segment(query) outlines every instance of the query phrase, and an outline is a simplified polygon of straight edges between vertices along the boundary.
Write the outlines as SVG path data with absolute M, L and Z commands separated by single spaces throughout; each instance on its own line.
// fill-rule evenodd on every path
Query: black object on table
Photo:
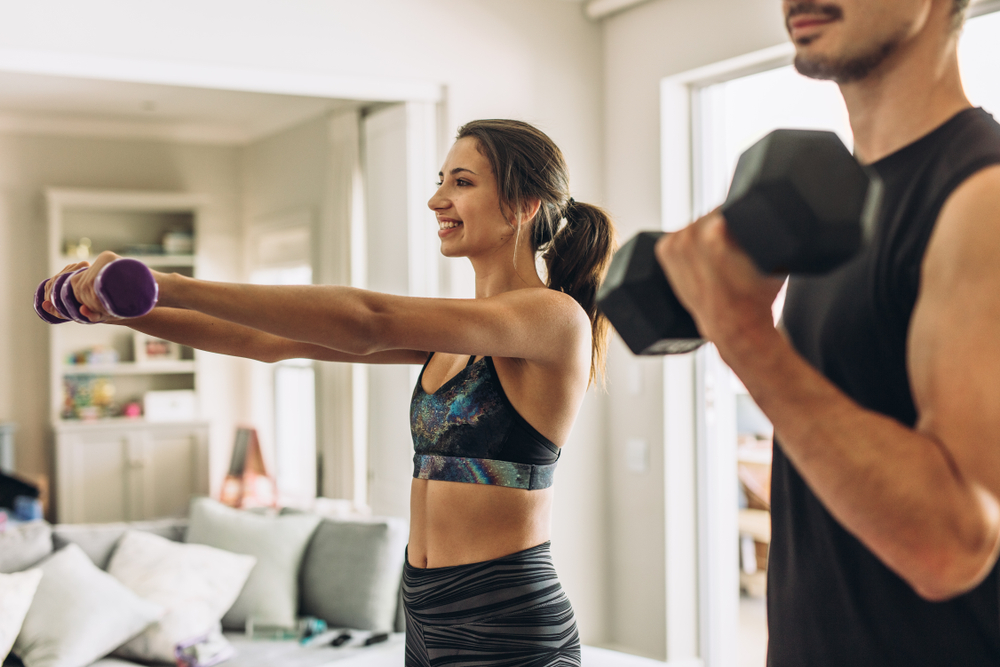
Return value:
M 342 645 L 348 641 L 352 638 L 352 634 L 346 631 L 341 633 L 331 641 L 331 646 L 338 647 Z

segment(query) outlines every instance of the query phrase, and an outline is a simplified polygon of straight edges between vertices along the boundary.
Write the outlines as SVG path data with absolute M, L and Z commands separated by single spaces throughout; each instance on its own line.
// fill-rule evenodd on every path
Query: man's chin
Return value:
M 794 64 L 797 71 L 805 77 L 821 80 L 828 80 L 841 84 L 853 83 L 865 79 L 877 69 L 895 52 L 902 42 L 902 35 L 896 35 L 861 52 L 843 53 L 843 49 L 838 49 L 834 40 L 826 39 L 822 41 L 818 35 L 808 40 L 800 39 L 795 43 L 796 53 Z

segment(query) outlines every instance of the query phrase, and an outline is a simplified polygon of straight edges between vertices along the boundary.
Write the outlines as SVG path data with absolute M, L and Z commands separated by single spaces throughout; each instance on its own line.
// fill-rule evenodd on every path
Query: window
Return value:
M 283 505 L 299 506 L 308 504 L 317 494 L 317 406 L 315 361 L 306 359 L 291 359 L 268 365 L 255 363 L 251 373 L 252 419 L 260 434 L 263 448 L 268 455 L 277 484 L 279 501 Z M 269 285 L 307 285 L 313 282 L 310 215 L 302 210 L 293 216 L 269 221 L 251 232 L 250 255 L 253 269 L 250 275 L 250 283 Z

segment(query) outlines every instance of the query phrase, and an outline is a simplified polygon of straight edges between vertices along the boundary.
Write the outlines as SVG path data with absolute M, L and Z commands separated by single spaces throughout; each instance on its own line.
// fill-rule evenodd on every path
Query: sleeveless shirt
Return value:
M 829 514 L 775 441 L 772 477 L 772 537 L 768 568 L 769 667 L 907 667 L 1000 665 L 1000 568 L 996 567 L 976 589 L 945 602 L 926 602 Z M 907 333 L 920 288 L 922 260 L 941 209 L 955 189 L 978 170 L 1000 163 L 1000 126 L 982 109 L 966 109 L 921 139 L 872 165 L 886 186 L 881 220 L 871 243 L 851 262 L 824 276 L 792 277 L 783 312 L 783 323 L 795 348 L 821 373 L 862 406 L 914 427 L 918 417 L 906 369 Z

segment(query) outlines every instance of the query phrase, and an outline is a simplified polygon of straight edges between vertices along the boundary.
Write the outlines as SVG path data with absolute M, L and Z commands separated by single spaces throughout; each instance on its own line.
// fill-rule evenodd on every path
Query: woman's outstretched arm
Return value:
M 203 281 L 174 274 L 154 273 L 160 288 L 160 306 L 195 311 L 210 317 L 300 343 L 324 347 L 358 358 L 395 350 L 422 350 L 528 359 L 542 364 L 590 366 L 590 321 L 583 309 L 568 295 L 545 289 L 514 290 L 484 299 L 440 299 L 399 296 L 340 286 L 267 286 Z M 73 277 L 74 291 L 96 320 L 105 316 L 93 291 L 93 278 L 103 265 L 117 258 L 111 253 L 101 253 L 90 270 Z
M 322 361 L 380 364 L 423 364 L 427 357 L 428 352 L 408 350 L 391 350 L 369 355 L 353 355 L 322 346 L 293 340 L 209 316 L 195 311 L 163 307 L 157 307 L 147 315 L 137 318 L 125 320 L 112 320 L 107 323 L 125 326 L 149 335 L 205 351 L 246 358 L 268 363 L 295 358 L 304 358 Z

